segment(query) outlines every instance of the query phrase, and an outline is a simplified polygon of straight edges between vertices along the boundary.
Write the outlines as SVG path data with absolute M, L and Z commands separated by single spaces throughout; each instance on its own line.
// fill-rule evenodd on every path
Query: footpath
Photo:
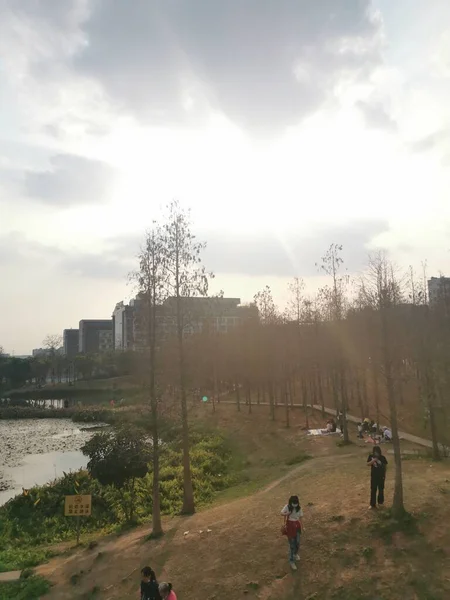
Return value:
M 399 434 L 400 439 L 411 442 L 420 446 L 428 448 L 432 448 L 433 446 L 432 441 L 415 435 L 400 431 Z M 357 424 L 357 423 L 361 422 L 361 418 L 347 413 L 347 421 Z M 331 408 L 325 407 L 324 412 L 331 416 L 336 416 L 336 410 Z M 446 454 L 450 454 L 450 449 L 439 443 L 439 450 Z M 319 405 L 311 405 L 309 403 L 307 407 L 322 412 L 322 407 Z M 219 404 L 222 403 L 231 404 L 235 404 L 235 402 L 230 400 L 220 400 Z M 303 404 L 296 403 L 288 405 L 294 407 L 303 408 Z M 260 402 L 260 405 L 265 405 L 269 406 L 269 402 Z M 279 407 L 284 405 L 278 404 Z
M 399 438 L 424 447 L 433 448 L 432 441 L 427 439 L 416 436 L 405 432 L 399 431 Z M 347 413 L 347 420 L 353 423 L 357 423 L 361 422 L 361 418 L 352 415 Z M 336 410 L 325 407 L 325 413 L 332 416 L 336 416 Z M 321 412 L 322 412 L 322 407 L 319 405 L 312 405 L 312 408 Z M 443 451 L 444 449 L 443 445 L 440 444 L 440 450 Z M 311 405 L 308 406 L 311 408 Z

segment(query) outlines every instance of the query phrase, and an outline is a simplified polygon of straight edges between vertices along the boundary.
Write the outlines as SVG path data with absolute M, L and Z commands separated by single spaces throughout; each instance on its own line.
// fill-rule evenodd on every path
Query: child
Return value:
M 171 583 L 161 583 L 159 586 L 159 590 L 162 600 L 177 600 L 176 594 L 173 590 L 172 585 Z
M 377 504 L 377 492 L 378 494 L 378 505 L 381 506 L 384 504 L 384 493 L 386 470 L 388 463 L 379 446 L 374 446 L 372 453 L 368 456 L 367 465 L 371 467 L 371 482 L 370 509 L 375 509 Z
M 285 528 L 284 530 L 289 542 L 289 560 L 292 571 L 296 571 L 297 569 L 295 562 L 300 560 L 299 554 L 300 542 L 300 534 L 303 529 L 303 525 L 302 521 L 303 513 L 302 509 L 300 505 L 298 496 L 295 495 L 290 497 L 287 505 L 282 509 L 281 513 L 285 518 Z
M 141 596 L 141 600 L 162 600 L 159 592 L 159 587 L 156 578 L 155 572 L 148 566 L 141 569 L 141 586 L 140 590 Z

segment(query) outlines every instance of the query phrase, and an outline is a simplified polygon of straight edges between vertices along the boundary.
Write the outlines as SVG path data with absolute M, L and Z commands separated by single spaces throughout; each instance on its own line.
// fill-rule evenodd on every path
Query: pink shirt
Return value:
M 172 590 L 167 597 L 167 600 L 177 600 L 177 597 L 174 591 Z

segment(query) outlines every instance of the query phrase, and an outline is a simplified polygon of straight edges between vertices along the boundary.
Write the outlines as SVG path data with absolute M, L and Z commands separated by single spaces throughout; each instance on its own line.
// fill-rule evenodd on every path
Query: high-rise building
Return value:
M 79 350 L 79 329 L 65 329 L 63 332 L 63 352 L 66 357 L 72 358 L 78 354 Z
M 108 351 L 113 349 L 112 331 L 113 327 L 113 323 L 111 319 L 105 320 L 85 320 L 87 319 L 79 321 L 79 352 L 86 354 Z
M 113 327 L 112 325 L 113 345 L 115 350 L 125 350 L 133 348 L 133 329 L 134 311 L 133 306 L 125 305 L 124 302 L 117 303 L 112 315 L 112 319 Z
M 258 313 L 255 306 L 242 306 L 239 298 L 217 298 L 195 297 L 182 297 L 182 323 L 184 336 L 200 333 L 207 327 L 212 331 L 220 333 L 227 333 L 242 322 L 251 318 L 258 318 Z M 148 315 L 145 303 L 145 298 L 139 294 L 130 304 L 133 310 L 133 349 L 138 350 L 147 347 Z M 176 335 L 177 321 L 177 309 L 176 298 L 169 296 L 157 309 L 157 336 L 160 341 Z
M 428 281 L 428 289 L 429 301 L 430 307 L 436 306 L 440 304 L 447 306 L 450 306 L 450 277 L 439 276 L 441 277 L 432 277 Z

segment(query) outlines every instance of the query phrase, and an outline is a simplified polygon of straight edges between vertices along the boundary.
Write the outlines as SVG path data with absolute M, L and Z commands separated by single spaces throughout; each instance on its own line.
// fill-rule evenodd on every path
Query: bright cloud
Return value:
M 0 346 L 26 354 L 48 333 L 76 325 L 81 318 L 108 317 L 116 301 L 133 293 L 125 283 L 145 228 L 174 196 L 191 208 L 197 234 L 210 242 L 204 257 L 224 292 L 248 300 L 267 282 L 283 302 L 288 277 L 306 276 L 313 287 L 318 283 L 316 263 L 331 242 L 342 243 L 348 272 L 358 271 L 368 250 L 382 244 L 399 260 L 417 265 L 427 257 L 432 274 L 448 270 L 450 129 L 449 40 L 450 5 L 444 0 L 434 0 L 426 6 L 418 0 L 325 0 L 231 1 L 223 3 L 141 0 L 129 4 L 119 0 L 56 0 L 24 2 L 0 2 L 0 277 L 9 284 L 1 288 L 0 309 L 9 319 L 0 325 Z M 29 307 L 44 306 L 37 317 Z

